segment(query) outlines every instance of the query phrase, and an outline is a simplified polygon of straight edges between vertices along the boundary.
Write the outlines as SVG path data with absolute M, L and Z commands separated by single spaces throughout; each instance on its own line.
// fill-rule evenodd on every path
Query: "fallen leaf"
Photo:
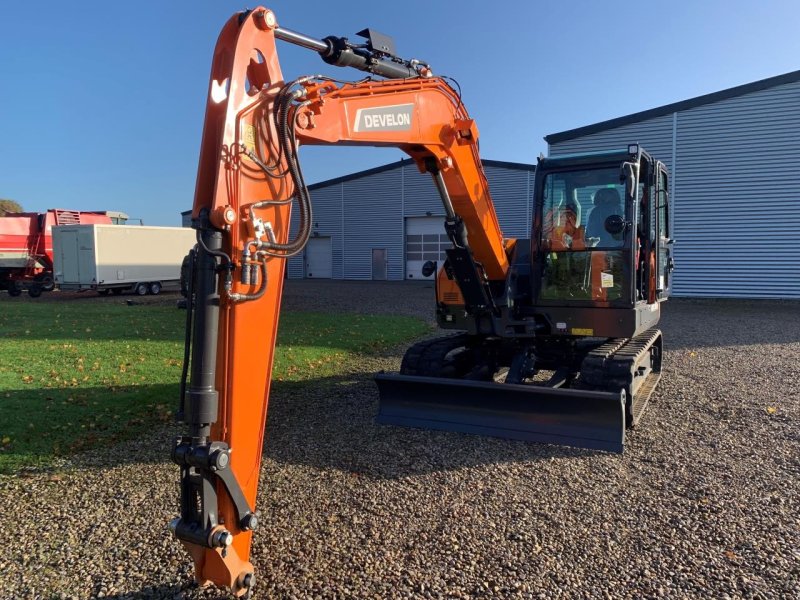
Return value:
M 766 412 L 771 415 L 776 413 L 777 412 L 777 408 L 773 406 L 770 406 L 766 407 Z

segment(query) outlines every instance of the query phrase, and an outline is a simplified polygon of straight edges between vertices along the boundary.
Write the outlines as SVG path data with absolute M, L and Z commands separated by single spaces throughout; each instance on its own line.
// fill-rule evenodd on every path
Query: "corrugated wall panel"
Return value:
M 669 114 L 649 120 L 631 124 L 550 145 L 549 150 L 549 156 L 574 153 L 625 148 L 630 143 L 639 143 L 652 155 L 666 164 L 672 174 L 673 163 L 673 115 Z
M 390 170 L 343 182 L 344 214 L 344 237 L 346 241 L 344 252 L 344 279 L 368 280 L 372 278 L 372 248 L 386 248 L 388 264 L 387 274 L 388 280 L 401 280 L 404 276 L 402 190 L 402 166 Z
M 800 168 L 800 83 L 791 83 L 680 112 L 677 125 L 677 205 L 675 213 L 676 263 L 675 293 L 680 295 L 725 297 L 774 298 L 800 298 Z
M 314 189 L 311 194 L 313 216 L 312 221 L 314 225 L 313 230 L 320 236 L 331 236 L 332 258 L 332 279 L 343 279 L 342 264 L 343 245 L 342 232 L 342 183 L 337 183 L 332 185 Z M 304 278 L 304 258 L 302 254 L 288 259 L 289 278 Z M 299 223 L 298 211 L 294 205 L 291 219 L 290 234 L 293 238 L 296 233 Z
M 405 217 L 426 216 L 427 212 L 444 217 L 444 209 L 431 175 L 420 173 L 415 164 L 403 165 L 403 209 Z
M 531 197 L 530 188 L 533 179 L 530 171 L 491 166 L 486 166 L 485 171 L 489 184 L 493 202 L 504 237 L 509 238 L 525 238 L 529 237 L 531 221 Z
M 673 187 L 673 235 L 677 240 L 674 248 L 676 265 L 672 293 L 681 296 L 771 298 L 800 298 L 800 213 L 800 83 L 795 82 L 743 95 L 633 124 L 554 144 L 550 148 L 550 155 L 621 147 L 628 142 L 637 141 L 670 167 Z M 673 121 L 675 128 L 673 160 Z
M 402 280 L 405 274 L 404 217 L 442 216 L 442 233 L 444 210 L 430 174 L 420 174 L 415 165 L 404 164 L 384 171 L 326 185 L 322 183 L 311 191 L 314 210 L 314 221 L 319 235 L 332 237 L 333 279 L 371 279 L 371 248 L 386 248 L 389 262 L 387 275 L 390 280 Z M 502 230 L 507 237 L 527 237 L 530 231 L 533 181 L 533 166 L 529 170 L 487 165 L 486 171 Z M 289 278 L 300 278 L 304 277 L 304 261 L 302 256 L 289 259 Z M 297 211 L 293 211 L 290 232 L 294 235 L 298 225 Z

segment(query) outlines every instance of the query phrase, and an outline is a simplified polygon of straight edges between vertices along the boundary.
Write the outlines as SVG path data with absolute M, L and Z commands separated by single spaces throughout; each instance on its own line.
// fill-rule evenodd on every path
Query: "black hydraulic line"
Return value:
M 251 294 L 230 293 L 229 296 L 233 301 L 239 302 L 256 300 L 262 297 L 266 291 L 268 284 L 268 272 L 266 258 L 258 262 L 261 269 L 262 277 L 259 289 L 255 293 Z M 249 270 L 249 265 L 243 265 L 242 270 Z
M 207 253 L 212 256 L 218 257 L 225 260 L 226 264 L 230 264 L 232 262 L 230 256 L 220 249 L 210 249 L 206 244 L 203 238 L 202 231 L 198 229 L 197 235 L 197 239 L 198 243 L 203 250 Z
M 189 253 L 189 262 L 187 272 L 188 282 L 187 280 L 186 315 L 185 328 L 184 351 L 180 387 L 179 405 L 176 414 L 176 421 L 183 422 L 185 417 L 184 404 L 191 350 L 191 339 L 194 310 L 194 282 L 196 278 L 195 272 L 196 264 L 196 250 L 192 249 Z
M 289 123 L 289 110 L 296 97 L 292 94 L 284 93 L 282 89 L 276 115 L 276 122 L 280 147 L 287 162 L 289 172 L 295 187 L 295 194 L 298 200 L 299 212 L 299 231 L 295 239 L 285 244 L 271 241 L 262 252 L 269 256 L 288 257 L 301 251 L 305 246 L 311 233 L 312 209 L 309 193 L 294 151 L 293 130 Z

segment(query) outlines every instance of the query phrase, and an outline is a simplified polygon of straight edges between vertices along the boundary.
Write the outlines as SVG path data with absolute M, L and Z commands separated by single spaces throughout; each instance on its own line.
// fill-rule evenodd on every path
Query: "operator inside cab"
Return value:
M 553 207 L 546 215 L 544 221 L 545 240 L 549 241 L 549 249 L 554 251 L 563 250 L 582 250 L 586 248 L 585 227 L 581 225 L 581 205 L 577 202 L 570 200 L 563 206 Z

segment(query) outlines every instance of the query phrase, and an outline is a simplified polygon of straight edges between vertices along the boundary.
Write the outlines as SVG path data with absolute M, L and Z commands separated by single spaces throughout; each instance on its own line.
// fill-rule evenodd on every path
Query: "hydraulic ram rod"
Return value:
M 425 64 L 418 61 L 408 61 L 397 58 L 383 58 L 387 55 L 375 51 L 362 45 L 354 46 L 346 38 L 333 36 L 320 40 L 292 30 L 280 27 L 276 27 L 273 34 L 278 39 L 318 52 L 325 62 L 337 66 L 354 68 L 392 79 L 400 79 L 430 76 L 430 70 Z
M 286 28 L 278 27 L 274 30 L 275 37 L 284 41 L 321 53 L 326 53 L 331 50 L 331 46 L 327 42 L 313 38 Z

